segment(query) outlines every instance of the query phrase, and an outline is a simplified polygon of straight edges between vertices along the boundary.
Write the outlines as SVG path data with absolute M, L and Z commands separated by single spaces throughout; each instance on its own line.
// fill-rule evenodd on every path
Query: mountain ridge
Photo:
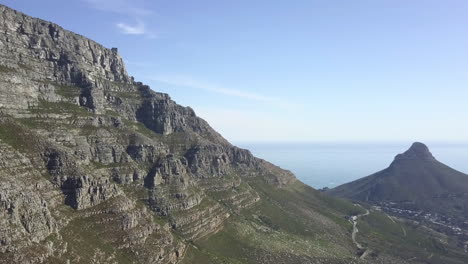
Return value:
M 444 237 L 434 232 L 428 239 L 426 229 L 401 222 L 391 222 L 378 212 L 371 211 L 367 219 L 362 219 L 359 240 L 376 251 L 361 261 L 363 253 L 356 248 L 351 237 L 352 224 L 345 217 L 363 213 L 363 209 L 343 200 L 332 198 L 298 181 L 292 173 L 254 156 L 249 151 L 235 147 L 214 130 L 190 108 L 180 106 L 166 94 L 155 92 L 149 87 L 129 76 L 116 48 L 108 49 L 84 37 L 65 30 L 55 24 L 28 16 L 0 4 L 0 263 L 306 263 L 414 263 L 427 259 L 427 251 L 435 252 L 429 263 L 444 259 L 445 263 L 458 264 L 466 256 L 450 244 L 442 244 Z M 392 232 L 402 226 L 408 228 L 409 240 L 401 234 Z M 419 244 L 430 245 L 423 249 Z
M 336 196 L 365 201 L 381 200 L 396 201 L 411 201 L 425 199 L 429 199 L 434 196 L 446 193 L 468 193 L 468 175 L 459 172 L 437 161 L 430 152 L 428 147 L 422 143 L 416 142 L 405 152 L 396 156 L 388 168 L 371 175 L 329 190 L 328 193 Z
M 258 195 L 241 179 L 261 176 L 265 181 L 278 187 L 295 181 L 293 174 L 255 157 L 248 151 L 233 146 L 188 107 L 179 106 L 166 94 L 154 92 L 147 86 L 129 76 L 116 48 L 108 49 L 93 41 L 64 29 L 53 23 L 30 17 L 0 4 L 0 48 L 0 144 L 3 150 L 2 155 L 0 201 L 5 210 L 0 228 L 4 231 L 0 238 L 3 243 L 0 252 L 6 254 L 5 261 L 28 261 L 29 248 L 48 237 L 59 234 L 76 219 L 62 216 L 63 205 L 82 211 L 107 203 L 130 222 L 113 225 L 124 229 L 140 227 L 149 230 L 136 232 L 146 240 L 153 236 L 163 236 L 168 238 L 165 246 L 174 250 L 142 255 L 139 260 L 145 262 L 160 258 L 162 262 L 176 262 L 186 248 L 166 229 L 148 220 L 151 216 L 149 209 L 161 217 L 171 216 L 170 225 L 188 238 L 195 239 L 216 231 L 230 215 L 229 210 L 210 197 L 209 192 L 241 188 L 240 193 L 226 192 L 224 199 L 235 208 L 247 207 L 258 201 Z M 136 215 L 139 199 L 148 205 Z M 130 233 L 123 233 L 121 239 L 132 239 Z M 136 255 L 140 249 L 127 245 Z M 12 234 L 8 226 L 18 226 Z M 8 175 L 18 175 L 13 181 Z M 24 168 L 30 168 L 28 173 L 23 173 Z M 48 258 L 46 253 L 38 259 Z M 44 193 L 53 194 L 53 199 Z M 10 168 L 8 164 L 19 164 Z M 134 195 L 141 197 L 135 201 Z M 17 163 L 16 159 L 26 163 Z M 204 219 L 200 224 L 197 219 Z

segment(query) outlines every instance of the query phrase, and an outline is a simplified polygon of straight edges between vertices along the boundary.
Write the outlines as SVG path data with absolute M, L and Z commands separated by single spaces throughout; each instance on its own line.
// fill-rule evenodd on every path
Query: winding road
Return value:
M 371 251 L 362 246 L 361 244 L 356 241 L 356 235 L 359 231 L 357 227 L 357 220 L 361 217 L 369 215 L 370 211 L 366 209 L 366 213 L 358 215 L 352 216 L 351 215 L 351 220 L 353 224 L 352 239 L 353 242 L 359 250 L 364 250 L 364 253 L 359 257 L 362 259 L 364 259 Z M 357 205 L 358 206 L 362 207 L 363 206 Z

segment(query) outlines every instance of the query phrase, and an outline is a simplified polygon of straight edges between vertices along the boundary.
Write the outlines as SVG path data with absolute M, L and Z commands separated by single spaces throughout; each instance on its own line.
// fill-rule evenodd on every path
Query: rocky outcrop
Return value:
M 139 263 L 175 263 L 182 257 L 186 244 L 182 241 L 198 239 L 221 229 L 226 219 L 257 202 L 261 198 L 246 181 L 257 178 L 278 188 L 295 180 L 292 174 L 255 157 L 248 151 L 233 146 L 213 129 L 190 108 L 178 105 L 166 94 L 156 92 L 128 75 L 116 48 L 108 49 L 93 41 L 64 29 L 55 24 L 27 16 L 0 4 L 0 148 L 0 208 L 4 208 L 0 215 L 0 253 L 2 258 L 14 263 L 40 263 L 53 259 L 61 263 L 76 257 L 82 263 L 96 262 L 111 263 L 129 253 Z M 182 234 L 182 240 L 175 239 L 171 232 Z M 86 256 L 80 256 L 79 251 L 89 251 Z M 104 245 L 110 245 L 117 250 L 110 250 Z M 77 226 L 86 226 L 86 231 Z M 88 250 L 88 244 L 95 247 Z
M 51 182 L 47 181 L 35 167 L 31 160 L 0 140 L 0 240 L 0 254 L 11 255 L 14 259 L 18 260 L 26 258 L 25 264 L 29 261 L 26 257 L 30 248 L 39 243 L 51 234 L 57 231 L 64 223 L 60 223 L 65 219 L 59 219 L 55 214 L 56 207 L 62 202 L 60 198 L 60 192 L 54 188 Z
M 8 108 L 26 108 L 42 97 L 51 87 L 43 83 L 49 81 L 64 84 L 74 84 L 81 87 L 79 96 L 81 104 L 97 109 L 102 106 L 103 92 L 99 87 L 99 79 L 104 79 L 128 84 L 131 80 L 126 71 L 122 59 L 118 54 L 116 49 L 108 49 L 97 43 L 84 37 L 65 30 L 56 24 L 27 16 L 4 6 L 0 6 L 0 27 L 2 31 L 0 35 L 0 63 L 4 69 L 26 75 L 30 78 L 11 78 L 10 82 L 15 85 L 14 93 L 0 99 L 0 106 Z
M 221 228 L 223 223 L 230 215 L 227 209 L 221 205 L 206 198 L 204 201 L 197 206 L 175 213 L 171 221 L 172 227 L 183 235 L 187 240 L 195 240 L 217 231 Z

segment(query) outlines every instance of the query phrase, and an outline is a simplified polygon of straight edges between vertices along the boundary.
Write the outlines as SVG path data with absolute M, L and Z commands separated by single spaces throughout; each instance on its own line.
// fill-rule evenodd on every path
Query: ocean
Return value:
M 251 143 L 242 142 L 235 144 L 240 147 L 248 149 L 256 156 L 271 162 L 274 164 L 291 171 L 303 182 L 315 188 L 329 187 L 330 188 L 364 177 L 388 167 L 396 155 L 405 151 L 410 147 L 411 143 L 335 143 Z M 457 144 L 453 143 L 433 143 L 427 145 L 437 160 L 455 169 L 468 174 L 468 143 Z

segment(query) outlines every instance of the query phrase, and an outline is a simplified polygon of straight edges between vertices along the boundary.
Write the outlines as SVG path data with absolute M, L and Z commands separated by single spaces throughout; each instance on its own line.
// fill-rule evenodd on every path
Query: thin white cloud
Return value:
M 141 7 L 138 5 L 143 3 L 137 1 L 123 0 L 81 0 L 89 4 L 92 8 L 103 11 L 129 15 L 134 16 L 147 16 L 152 14 L 153 12 L 146 8 Z
M 129 16 L 137 20 L 136 24 L 132 24 L 121 22 L 115 24 L 121 33 L 128 35 L 144 35 L 150 38 L 156 38 L 156 34 L 147 28 L 145 23 L 143 20 L 148 16 L 152 15 L 153 11 L 147 8 L 142 7 L 144 3 L 142 1 L 120 0 L 82 0 L 90 5 L 90 7 L 101 11 L 114 13 Z
M 142 21 L 138 21 L 136 24 L 132 25 L 124 23 L 117 23 L 116 25 L 120 30 L 123 34 L 136 35 L 141 35 L 146 33 L 145 25 Z
M 203 82 L 197 81 L 193 79 L 187 77 L 179 76 L 157 76 L 149 79 L 160 82 L 172 85 L 192 88 L 197 89 L 228 96 L 234 96 L 240 98 L 257 101 L 272 103 L 281 104 L 281 105 L 290 104 L 287 102 L 283 99 L 262 94 L 244 91 L 242 90 L 225 88 L 220 86 Z

